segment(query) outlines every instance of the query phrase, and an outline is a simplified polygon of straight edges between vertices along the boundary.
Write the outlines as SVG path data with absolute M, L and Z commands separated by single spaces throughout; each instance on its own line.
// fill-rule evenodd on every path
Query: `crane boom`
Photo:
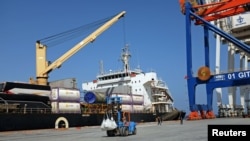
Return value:
M 88 43 L 92 42 L 102 33 L 115 23 L 122 17 L 124 16 L 126 12 L 124 11 L 122 11 L 104 24 L 89 35 L 78 43 L 68 51 L 65 53 L 55 61 L 52 63 L 50 65 L 46 59 L 46 46 L 41 44 L 40 42 L 36 42 L 36 81 L 32 80 L 32 78 L 30 79 L 30 83 L 34 84 L 43 85 L 47 85 L 48 83 L 48 74 L 53 70 L 60 67 L 63 63 L 76 53 L 81 49 L 87 45 Z

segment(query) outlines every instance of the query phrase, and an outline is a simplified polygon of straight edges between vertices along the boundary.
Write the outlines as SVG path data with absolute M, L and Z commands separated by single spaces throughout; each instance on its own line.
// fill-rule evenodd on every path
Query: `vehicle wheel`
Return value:
M 119 128 L 120 137 L 121 136 L 123 136 L 123 127 Z
M 133 135 L 136 135 L 137 133 L 137 129 L 135 128 L 134 127 Z
M 128 136 L 129 132 L 127 127 L 124 127 L 124 136 Z
M 108 130 L 107 132 L 107 136 L 111 136 L 109 137 L 114 136 L 115 136 L 114 130 Z
M 126 127 L 122 127 L 122 131 L 121 135 L 124 136 L 125 136 L 125 131 Z

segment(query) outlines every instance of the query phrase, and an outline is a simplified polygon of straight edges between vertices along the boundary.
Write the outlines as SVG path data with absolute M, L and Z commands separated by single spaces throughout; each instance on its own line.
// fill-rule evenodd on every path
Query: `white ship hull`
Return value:
M 173 99 L 169 90 L 165 82 L 159 79 L 156 72 L 143 72 L 142 70 L 138 69 L 131 70 L 129 64 L 129 59 L 131 56 L 128 50 L 127 45 L 123 50 L 121 57 L 124 67 L 122 71 L 114 71 L 106 73 L 102 72 L 99 76 L 98 74 L 96 79 L 92 81 L 83 83 L 82 86 L 83 91 L 87 93 L 90 92 L 98 94 L 100 96 L 86 97 L 85 102 L 88 103 L 93 103 L 98 101 L 98 98 L 102 97 L 104 104 L 105 102 L 105 97 L 116 96 L 121 96 L 123 99 L 123 108 L 130 112 L 135 112 L 134 108 L 143 112 L 151 112 L 156 114 L 163 113 L 168 113 L 172 112 L 176 110 L 173 106 Z

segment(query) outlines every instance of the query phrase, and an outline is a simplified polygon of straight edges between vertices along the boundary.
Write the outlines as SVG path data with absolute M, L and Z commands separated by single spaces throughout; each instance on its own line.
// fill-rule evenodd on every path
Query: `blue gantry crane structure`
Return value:
M 212 74 L 210 70 L 210 57 L 209 53 L 210 48 L 209 43 L 209 30 L 219 35 L 239 48 L 240 50 L 250 54 L 250 47 L 244 43 L 210 23 L 212 21 L 223 18 L 243 13 L 250 10 L 250 0 L 224 0 L 207 4 L 203 3 L 202 0 L 188 0 L 190 1 L 182 0 L 179 1 L 182 13 L 185 15 L 186 23 L 186 53 L 187 75 L 186 77 L 188 90 L 189 104 L 190 113 L 188 119 L 192 120 L 208 118 L 216 118 L 212 108 L 213 96 L 213 90 L 216 88 L 228 87 L 246 85 L 250 85 L 250 70 L 216 74 Z M 192 63 L 192 43 L 191 26 L 193 23 L 198 26 L 199 25 L 203 25 L 204 35 L 204 66 L 201 66 L 198 70 L 197 76 L 193 76 Z M 207 97 L 207 104 L 201 105 L 196 103 L 196 87 L 201 84 L 205 84 Z

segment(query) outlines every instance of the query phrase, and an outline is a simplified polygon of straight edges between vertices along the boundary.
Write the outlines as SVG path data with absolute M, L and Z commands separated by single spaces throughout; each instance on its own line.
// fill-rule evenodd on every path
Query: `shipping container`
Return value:
M 135 104 L 143 104 L 144 102 L 144 97 L 141 95 L 132 95 L 132 103 Z
M 122 111 L 127 112 L 139 112 L 143 111 L 144 107 L 143 105 L 136 105 L 122 104 L 121 108 L 122 106 Z
M 53 113 L 81 113 L 81 108 L 80 103 L 74 102 L 51 102 L 52 110 Z
M 142 105 L 133 105 L 133 111 L 136 112 L 143 111 L 144 110 L 144 106 Z
M 58 80 L 50 82 L 49 81 L 49 85 L 53 88 L 62 87 L 63 88 L 76 89 L 77 87 L 77 83 L 75 78 L 68 78 L 66 79 Z
M 115 96 L 120 97 L 122 98 L 122 102 L 120 103 L 127 104 L 131 104 L 132 103 L 132 99 L 131 95 L 125 94 L 112 94 L 111 97 L 117 97 Z
M 77 89 L 60 88 L 52 88 L 51 96 L 50 97 L 51 101 L 56 101 L 60 102 L 58 101 L 64 102 L 62 101 L 67 102 L 80 102 L 80 91 Z

